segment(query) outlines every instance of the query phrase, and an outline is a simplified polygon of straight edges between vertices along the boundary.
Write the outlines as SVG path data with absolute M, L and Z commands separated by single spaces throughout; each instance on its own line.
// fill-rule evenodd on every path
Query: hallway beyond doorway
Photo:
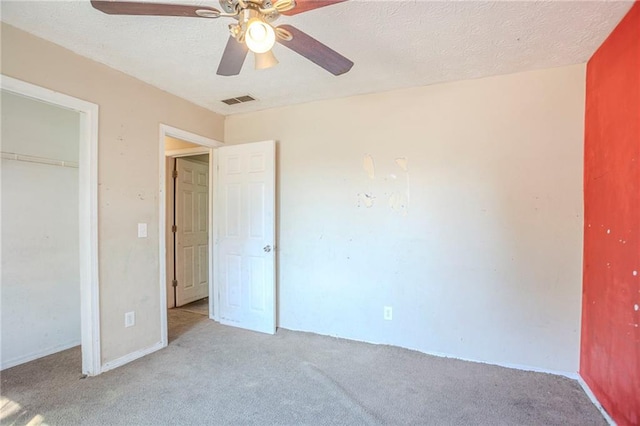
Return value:
M 203 315 L 209 317 L 209 298 L 205 296 L 205 298 L 198 300 L 173 309 L 175 309 Z

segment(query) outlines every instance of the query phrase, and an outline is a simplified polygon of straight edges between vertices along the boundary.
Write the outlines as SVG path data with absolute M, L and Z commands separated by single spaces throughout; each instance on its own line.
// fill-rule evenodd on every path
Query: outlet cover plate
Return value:
M 135 325 L 135 313 L 136 312 L 133 311 L 125 313 L 125 327 L 130 327 Z
M 392 307 L 390 306 L 385 306 L 384 309 L 384 316 L 383 314 L 384 320 L 392 320 Z

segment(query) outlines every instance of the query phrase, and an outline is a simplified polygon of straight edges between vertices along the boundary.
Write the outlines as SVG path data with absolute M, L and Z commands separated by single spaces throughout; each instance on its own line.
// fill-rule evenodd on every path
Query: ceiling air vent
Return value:
M 243 95 L 245 96 L 241 96 L 233 98 L 222 100 L 222 102 L 228 105 L 233 105 L 241 103 L 253 101 L 256 99 L 249 95 Z

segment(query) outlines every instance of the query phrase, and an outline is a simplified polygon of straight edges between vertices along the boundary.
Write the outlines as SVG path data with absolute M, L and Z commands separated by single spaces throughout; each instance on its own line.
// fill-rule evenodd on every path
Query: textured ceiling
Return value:
M 356 63 L 349 73 L 336 77 L 277 43 L 273 50 L 281 64 L 271 69 L 259 71 L 253 69 L 253 57 L 249 55 L 239 76 L 221 77 L 215 73 L 228 37 L 229 18 L 207 19 L 174 17 L 108 16 L 93 9 L 88 1 L 2 1 L 2 20 L 12 25 L 131 75 L 169 92 L 224 115 L 312 101 L 423 85 L 581 63 L 587 60 L 631 7 L 632 2 L 592 2 L 452 1 L 438 2 L 416 1 L 350 1 L 289 17 L 281 17 L 275 24 L 289 23 L 308 33 Z M 219 100 L 248 94 L 258 98 L 256 102 L 227 106 Z M 162 2 L 219 6 L 217 1 L 155 0 Z

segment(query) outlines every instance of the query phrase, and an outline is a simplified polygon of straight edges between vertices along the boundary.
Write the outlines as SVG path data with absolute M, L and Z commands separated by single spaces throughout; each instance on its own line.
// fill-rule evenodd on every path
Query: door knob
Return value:
M 271 251 L 271 249 L 272 249 L 270 245 L 267 245 L 263 248 L 264 252 L 268 252 L 267 253 Z

